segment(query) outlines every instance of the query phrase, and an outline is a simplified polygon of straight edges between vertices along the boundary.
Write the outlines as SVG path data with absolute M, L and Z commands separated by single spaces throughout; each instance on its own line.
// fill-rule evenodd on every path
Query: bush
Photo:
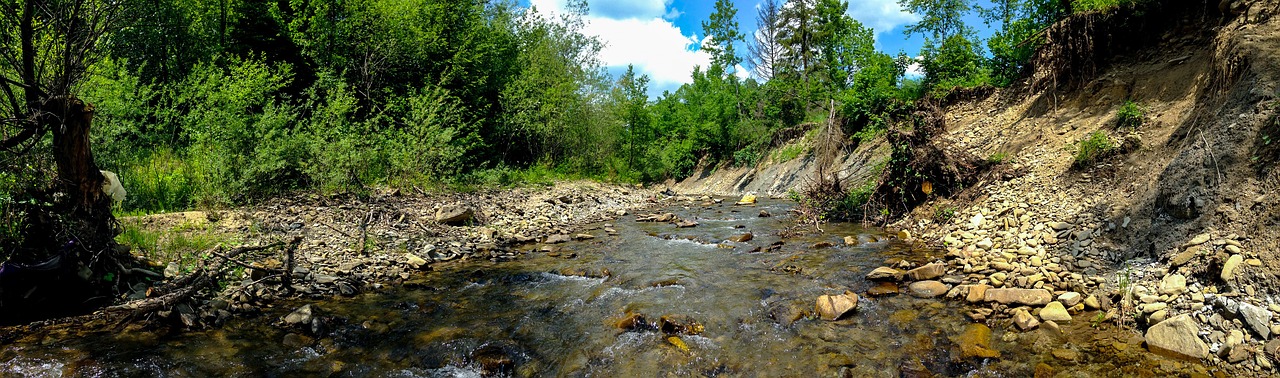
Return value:
M 999 164 L 1003 163 L 1008 160 L 1008 153 L 1004 152 L 995 152 L 989 156 L 987 160 L 992 164 Z
M 1116 124 L 1118 129 L 1125 130 L 1135 130 L 1145 122 L 1145 115 L 1146 111 L 1143 106 L 1130 100 L 1126 100 L 1117 113 L 1117 119 Z
M 1082 167 L 1099 160 L 1110 154 L 1115 147 L 1106 133 L 1102 131 L 1094 131 L 1078 143 L 1074 161 L 1076 167 Z
M 181 211 L 193 204 L 197 183 L 204 181 L 185 161 L 168 149 L 160 149 L 125 165 L 119 177 L 128 194 L 122 210 L 140 210 L 148 212 Z

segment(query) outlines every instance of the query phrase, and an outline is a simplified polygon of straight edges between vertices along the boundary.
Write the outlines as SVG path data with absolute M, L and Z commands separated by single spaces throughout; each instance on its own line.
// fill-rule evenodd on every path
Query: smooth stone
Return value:
M 1150 350 L 1154 353 L 1168 357 L 1195 360 L 1206 358 L 1209 352 L 1209 348 L 1198 336 L 1199 330 L 1194 321 L 1188 314 L 1181 314 L 1160 322 L 1149 328 L 1144 338 Z
M 1079 352 L 1069 349 L 1063 349 L 1055 349 L 1051 352 L 1053 356 L 1059 359 L 1069 361 L 1076 361 L 1079 357 Z
M 426 260 L 414 254 L 410 253 L 406 253 L 405 256 L 409 265 L 415 269 L 420 269 L 428 263 Z
M 946 294 L 950 287 L 947 285 L 938 281 L 928 280 L 924 281 L 919 281 L 911 283 L 909 286 L 911 293 L 915 296 L 923 298 L 934 298 Z
M 1017 308 L 1014 313 L 1014 323 L 1021 331 L 1030 331 L 1040 326 L 1040 322 L 1024 308 Z
M 890 282 L 881 282 L 867 290 L 867 295 L 874 297 L 892 295 L 900 293 L 900 288 L 896 283 Z
M 1180 274 L 1172 274 L 1164 276 L 1160 282 L 1157 291 L 1161 294 L 1176 296 L 1186 292 L 1187 289 L 1186 284 L 1186 277 Z
M 1198 254 L 1200 250 L 1200 246 L 1193 246 L 1188 248 L 1171 258 L 1170 263 L 1170 267 L 1175 267 L 1183 265 L 1187 263 L 1191 260 Z
M 1100 302 L 1095 295 L 1090 295 L 1084 299 L 1083 303 L 1087 309 L 1094 310 L 1102 308 Z
M 869 280 L 900 280 L 906 272 L 897 269 L 886 267 L 879 267 L 867 274 L 866 279 Z
M 938 263 L 932 263 L 907 271 L 905 277 L 914 281 L 935 279 L 944 275 L 946 271 L 946 265 Z
M 1202 244 L 1210 240 L 1210 236 L 1208 233 L 1202 233 L 1192 238 L 1183 246 L 1190 246 Z
M 1238 254 L 1230 256 L 1224 265 L 1220 275 L 1220 278 L 1224 281 L 1230 281 L 1234 276 L 1239 266 L 1243 261 L 1243 257 Z
M 985 300 L 986 291 L 992 287 L 984 284 L 979 284 L 977 285 L 973 285 L 969 287 L 969 291 L 965 299 L 970 303 L 977 303 L 981 302 Z
M 1066 230 L 1072 227 L 1073 226 L 1069 223 L 1063 222 L 1053 222 L 1049 224 L 1049 227 L 1056 231 L 1061 231 Z
M 1083 298 L 1080 293 L 1076 292 L 1067 292 L 1057 297 L 1057 300 L 1067 307 L 1071 307 L 1081 302 Z
M 1041 289 L 1000 288 L 999 288 L 994 289 L 990 289 L 985 292 L 985 302 L 998 302 L 1002 304 L 1018 304 L 1032 306 L 1038 306 L 1045 305 L 1051 302 L 1053 298 L 1052 293 L 1047 290 Z
M 980 248 L 984 250 L 989 250 L 994 246 L 994 242 L 990 239 L 988 238 L 981 241 L 980 241 L 975 244 L 978 248 Z
M 284 317 L 285 323 L 295 325 L 302 325 L 311 324 L 313 317 L 313 308 L 311 304 L 307 304 L 300 307 Z
M 1047 304 L 1040 312 L 1040 318 L 1048 321 L 1063 322 L 1069 321 L 1072 319 L 1070 314 L 1061 302 L 1054 301 Z

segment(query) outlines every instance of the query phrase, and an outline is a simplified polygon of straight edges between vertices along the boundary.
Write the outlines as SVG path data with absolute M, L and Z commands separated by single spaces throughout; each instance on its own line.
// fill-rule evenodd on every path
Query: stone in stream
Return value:
M 735 242 L 746 242 L 752 240 L 754 237 L 753 233 L 748 232 L 743 234 L 734 236 L 728 239 Z
M 1065 322 L 1070 321 L 1072 318 L 1062 303 L 1057 301 L 1053 301 L 1045 306 L 1040 312 L 1041 319 L 1050 321 Z
M 1053 300 L 1052 293 L 1044 289 L 1029 289 L 1007 288 L 994 288 L 985 291 L 985 302 L 998 302 L 1002 304 L 1016 304 L 1032 306 L 1038 306 L 1045 305 Z
M 979 284 L 970 286 L 966 299 L 970 303 L 979 303 L 985 301 L 985 294 L 987 290 L 991 289 L 989 285 Z
M 762 209 L 759 213 L 758 216 L 758 217 L 763 218 L 771 217 L 771 214 L 767 211 Z
M 738 205 L 751 205 L 757 203 L 757 195 L 747 194 L 742 197 L 739 201 L 734 204 Z
M 514 373 L 514 362 L 505 350 L 501 346 L 493 345 L 485 345 L 471 353 L 471 360 L 476 364 L 480 365 L 483 376 L 506 376 Z
M 590 234 L 582 233 L 581 234 L 577 234 L 573 236 L 574 241 L 575 240 L 586 240 L 595 239 L 595 236 Z
M 284 323 L 292 325 L 306 325 L 311 323 L 313 319 L 313 307 L 311 304 L 307 304 L 300 307 L 284 317 Z
M 677 222 L 676 225 L 677 228 L 689 228 L 698 226 L 700 224 L 696 221 L 690 220 L 682 220 L 684 221 Z
M 905 275 L 907 279 L 915 281 L 935 279 L 944 275 L 946 271 L 946 265 L 938 263 L 932 263 L 907 271 Z
M 983 324 L 977 323 L 971 323 L 965 326 L 965 330 L 959 337 L 957 341 L 961 351 L 961 358 L 1000 358 L 1000 352 L 990 348 L 991 339 L 991 332 L 990 328 Z
M 857 237 L 853 236 L 844 236 L 843 240 L 844 240 L 845 245 L 850 245 L 848 246 L 857 245 L 858 241 Z
M 1076 292 L 1066 292 L 1056 298 L 1065 306 L 1068 307 L 1072 307 L 1081 302 L 1083 299 L 1080 293 Z
M 901 279 L 905 273 L 900 270 L 888 267 L 879 267 L 870 272 L 866 277 L 867 280 L 889 280 L 896 281 Z
M 454 225 L 463 224 L 473 219 L 474 215 L 474 210 L 468 207 L 459 205 L 449 205 L 441 207 L 437 211 L 435 217 L 436 222 L 443 224 Z
M 1145 340 L 1150 350 L 1154 353 L 1168 357 L 1195 360 L 1206 358 L 1209 352 L 1209 348 L 1198 336 L 1199 329 L 1189 314 L 1182 314 L 1168 319 L 1149 328 L 1145 336 Z
M 548 235 L 544 241 L 545 244 L 558 244 L 568 242 L 572 240 L 571 236 L 567 235 L 559 234 L 552 235 Z
M 1040 322 L 1024 308 L 1019 308 L 1014 311 L 1014 322 L 1017 327 L 1024 332 L 1032 330 L 1036 328 L 1040 325 Z
M 867 295 L 874 297 L 877 297 L 900 294 L 900 287 L 895 283 L 891 282 L 880 282 L 875 286 L 867 290 Z
M 624 317 L 615 322 L 615 327 L 623 331 L 635 331 L 652 330 L 656 328 L 650 323 L 648 323 L 646 317 L 643 315 L 638 313 L 628 312 Z
M 840 295 L 822 295 L 818 297 L 815 307 L 815 311 L 822 320 L 837 320 L 852 312 L 856 309 L 859 297 L 854 293 L 845 290 L 845 293 Z
M 810 315 L 809 312 L 792 302 L 791 301 L 774 303 L 770 308 L 769 313 L 770 317 L 776 323 L 781 325 L 788 326 Z
M 659 330 L 668 335 L 675 335 L 679 334 L 692 335 L 699 335 L 704 331 L 704 327 L 691 317 L 684 315 L 664 315 L 659 320 Z
M 934 298 L 946 294 L 950 287 L 947 285 L 938 281 L 927 280 L 925 281 L 919 281 L 911 283 L 909 286 L 912 295 L 923 298 Z

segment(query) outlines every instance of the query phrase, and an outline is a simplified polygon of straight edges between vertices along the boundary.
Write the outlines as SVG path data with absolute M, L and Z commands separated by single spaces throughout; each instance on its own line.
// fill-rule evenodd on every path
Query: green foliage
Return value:
M 929 89 L 929 95 L 936 98 L 940 98 L 956 88 L 965 88 L 974 87 L 990 83 L 989 70 L 985 67 L 984 60 L 976 44 L 963 35 L 957 34 L 945 39 L 940 46 L 927 41 L 922 50 L 921 67 L 925 73 L 924 85 Z
M 1075 12 L 1079 13 L 1095 11 L 1104 11 L 1124 6 L 1141 3 L 1146 0 L 1072 0 L 1072 7 Z
M 793 144 L 788 144 L 774 151 L 772 155 L 772 160 L 776 162 L 786 162 L 797 158 L 808 151 L 808 148 L 802 143 L 791 143 Z
M 122 186 L 127 187 L 128 195 L 122 209 L 129 209 L 150 212 L 181 211 L 188 208 L 194 203 L 197 185 L 205 179 L 196 175 L 189 163 L 168 149 L 159 149 L 124 165 L 128 168 L 119 174 Z
M 940 224 L 944 224 L 948 222 L 954 218 L 956 209 L 954 206 L 944 206 L 940 204 L 934 207 L 934 213 L 933 217 L 934 221 Z
M 1095 131 L 1087 135 L 1086 138 L 1078 142 L 1075 154 L 1074 163 L 1076 167 L 1082 167 L 1101 159 L 1111 153 L 1115 147 L 1106 133 L 1102 131 Z
M 1140 104 L 1130 100 L 1126 100 L 1117 113 L 1116 118 L 1116 125 L 1119 130 L 1135 130 L 1145 122 L 1146 113 L 1146 109 Z
M 1007 152 L 998 151 L 991 154 L 987 159 L 988 162 L 992 164 L 999 164 L 1003 163 L 1007 161 L 1009 157 Z

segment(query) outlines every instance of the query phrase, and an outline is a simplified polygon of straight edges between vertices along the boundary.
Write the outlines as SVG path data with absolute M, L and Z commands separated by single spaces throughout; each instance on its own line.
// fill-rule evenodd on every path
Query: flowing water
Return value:
M 1009 332 L 1007 322 L 993 326 L 992 345 L 1002 356 L 994 359 L 964 358 L 957 346 L 971 322 L 963 315 L 967 308 L 957 300 L 915 298 L 905 294 L 873 298 L 862 294 L 874 285 L 863 278 L 871 269 L 903 259 L 919 263 L 937 257 L 938 251 L 915 250 L 878 230 L 850 224 L 828 224 L 823 232 L 781 239 L 776 232 L 792 223 L 787 202 L 763 201 L 757 206 L 701 205 L 666 210 L 701 223 L 698 227 L 678 229 L 667 223 L 637 223 L 632 216 L 616 221 L 617 236 L 609 236 L 599 224 L 590 232 L 597 238 L 558 245 L 556 253 L 532 252 L 512 262 L 464 261 L 445 264 L 405 285 L 379 292 L 317 302 L 282 303 L 259 317 L 240 318 L 216 330 L 189 332 L 76 332 L 73 328 L 47 331 L 0 347 L 0 376 L 139 376 L 194 377 L 217 376 L 348 376 L 461 377 L 494 374 L 520 376 L 594 376 L 615 377 L 688 376 L 808 377 L 813 376 L 1028 376 L 1047 373 L 1071 376 L 1160 376 L 1201 369 L 1197 365 L 1157 358 L 1143 351 L 1139 335 L 1126 331 L 1092 327 L 1086 319 L 1064 325 L 1060 331 Z M 854 314 L 837 321 L 791 318 L 800 311 L 812 309 L 819 294 L 839 294 L 847 290 L 863 295 Z M 278 320 L 298 306 L 309 303 L 321 311 L 325 326 L 313 331 L 282 327 Z M 696 320 L 703 332 L 668 335 L 654 325 L 662 317 Z M 619 323 L 637 314 L 646 318 L 638 327 L 620 328 Z M 748 242 L 727 241 L 748 231 L 755 237 Z M 843 237 L 855 235 L 862 243 L 844 246 Z M 759 218 L 760 209 L 776 216 Z

